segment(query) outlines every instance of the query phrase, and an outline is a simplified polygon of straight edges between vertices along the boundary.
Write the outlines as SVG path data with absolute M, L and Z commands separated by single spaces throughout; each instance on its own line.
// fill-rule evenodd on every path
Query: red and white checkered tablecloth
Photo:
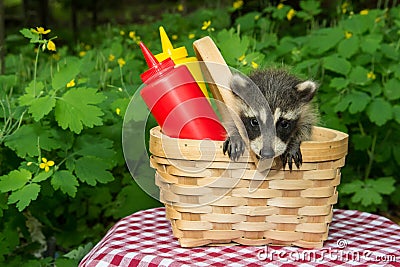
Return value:
M 350 210 L 334 210 L 334 217 L 330 227 L 329 238 L 322 249 L 305 249 L 294 247 L 264 246 L 210 246 L 191 248 L 181 248 L 177 240 L 173 237 L 169 223 L 165 216 L 165 208 L 155 208 L 138 212 L 126 217 L 113 226 L 104 237 L 84 258 L 80 263 L 81 267 L 96 266 L 186 266 L 315 266 L 400 266 L 400 226 L 386 218 L 368 213 Z

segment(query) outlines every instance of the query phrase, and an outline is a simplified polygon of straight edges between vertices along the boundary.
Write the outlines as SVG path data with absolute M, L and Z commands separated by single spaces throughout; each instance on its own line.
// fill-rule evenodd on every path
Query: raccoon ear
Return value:
M 317 90 L 317 85 L 315 82 L 308 80 L 306 81 L 305 81 L 296 85 L 295 88 L 297 91 L 301 100 L 304 102 L 308 102 L 312 100 Z
M 246 78 L 241 75 L 237 73 L 233 74 L 230 82 L 230 86 L 232 91 L 235 95 L 241 95 L 247 91 L 250 85 Z

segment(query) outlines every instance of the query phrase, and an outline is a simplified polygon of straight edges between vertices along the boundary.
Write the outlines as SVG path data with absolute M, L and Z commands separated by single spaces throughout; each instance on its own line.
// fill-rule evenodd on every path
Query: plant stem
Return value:
M 376 144 L 377 138 L 377 132 L 375 131 L 372 142 L 370 151 L 368 151 L 369 160 L 365 173 L 364 180 L 368 179 L 372 168 L 372 165 L 374 161 L 374 156 Z
M 122 72 L 122 68 L 121 66 L 119 67 L 120 73 L 121 85 L 124 90 L 124 91 L 129 98 L 130 96 L 126 88 L 123 78 Z
M 34 81 L 33 79 L 34 85 L 34 95 L 36 98 L 36 82 L 37 70 L 38 60 L 40 49 L 40 44 L 37 49 L 35 61 L 34 70 Z

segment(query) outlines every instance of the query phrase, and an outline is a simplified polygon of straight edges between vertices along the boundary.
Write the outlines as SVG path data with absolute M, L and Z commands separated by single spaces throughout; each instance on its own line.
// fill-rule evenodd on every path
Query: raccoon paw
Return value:
M 223 150 L 224 156 L 227 152 L 231 160 L 236 161 L 238 160 L 241 155 L 243 155 L 245 149 L 245 145 L 244 142 L 240 136 L 229 136 L 225 141 L 223 145 Z
M 281 157 L 283 168 L 285 168 L 286 164 L 287 163 L 289 167 L 289 170 L 292 171 L 292 165 L 294 161 L 294 163 L 298 169 L 299 169 L 302 164 L 302 155 L 300 149 L 300 147 L 296 147 L 298 148 L 290 149 L 286 150 L 281 156 Z

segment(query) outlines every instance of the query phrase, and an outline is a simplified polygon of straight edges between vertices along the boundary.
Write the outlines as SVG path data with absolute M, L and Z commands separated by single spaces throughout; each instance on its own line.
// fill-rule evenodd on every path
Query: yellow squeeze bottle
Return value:
M 188 57 L 188 53 L 186 48 L 184 47 L 173 48 L 172 44 L 165 31 L 163 27 L 159 27 L 162 49 L 162 53 L 155 55 L 156 59 L 160 62 L 170 57 L 177 66 L 182 64 L 186 65 L 193 77 L 197 82 L 200 88 L 203 93 L 207 98 L 209 97 L 205 83 L 201 72 L 200 65 L 194 62 L 198 61 L 196 57 Z

